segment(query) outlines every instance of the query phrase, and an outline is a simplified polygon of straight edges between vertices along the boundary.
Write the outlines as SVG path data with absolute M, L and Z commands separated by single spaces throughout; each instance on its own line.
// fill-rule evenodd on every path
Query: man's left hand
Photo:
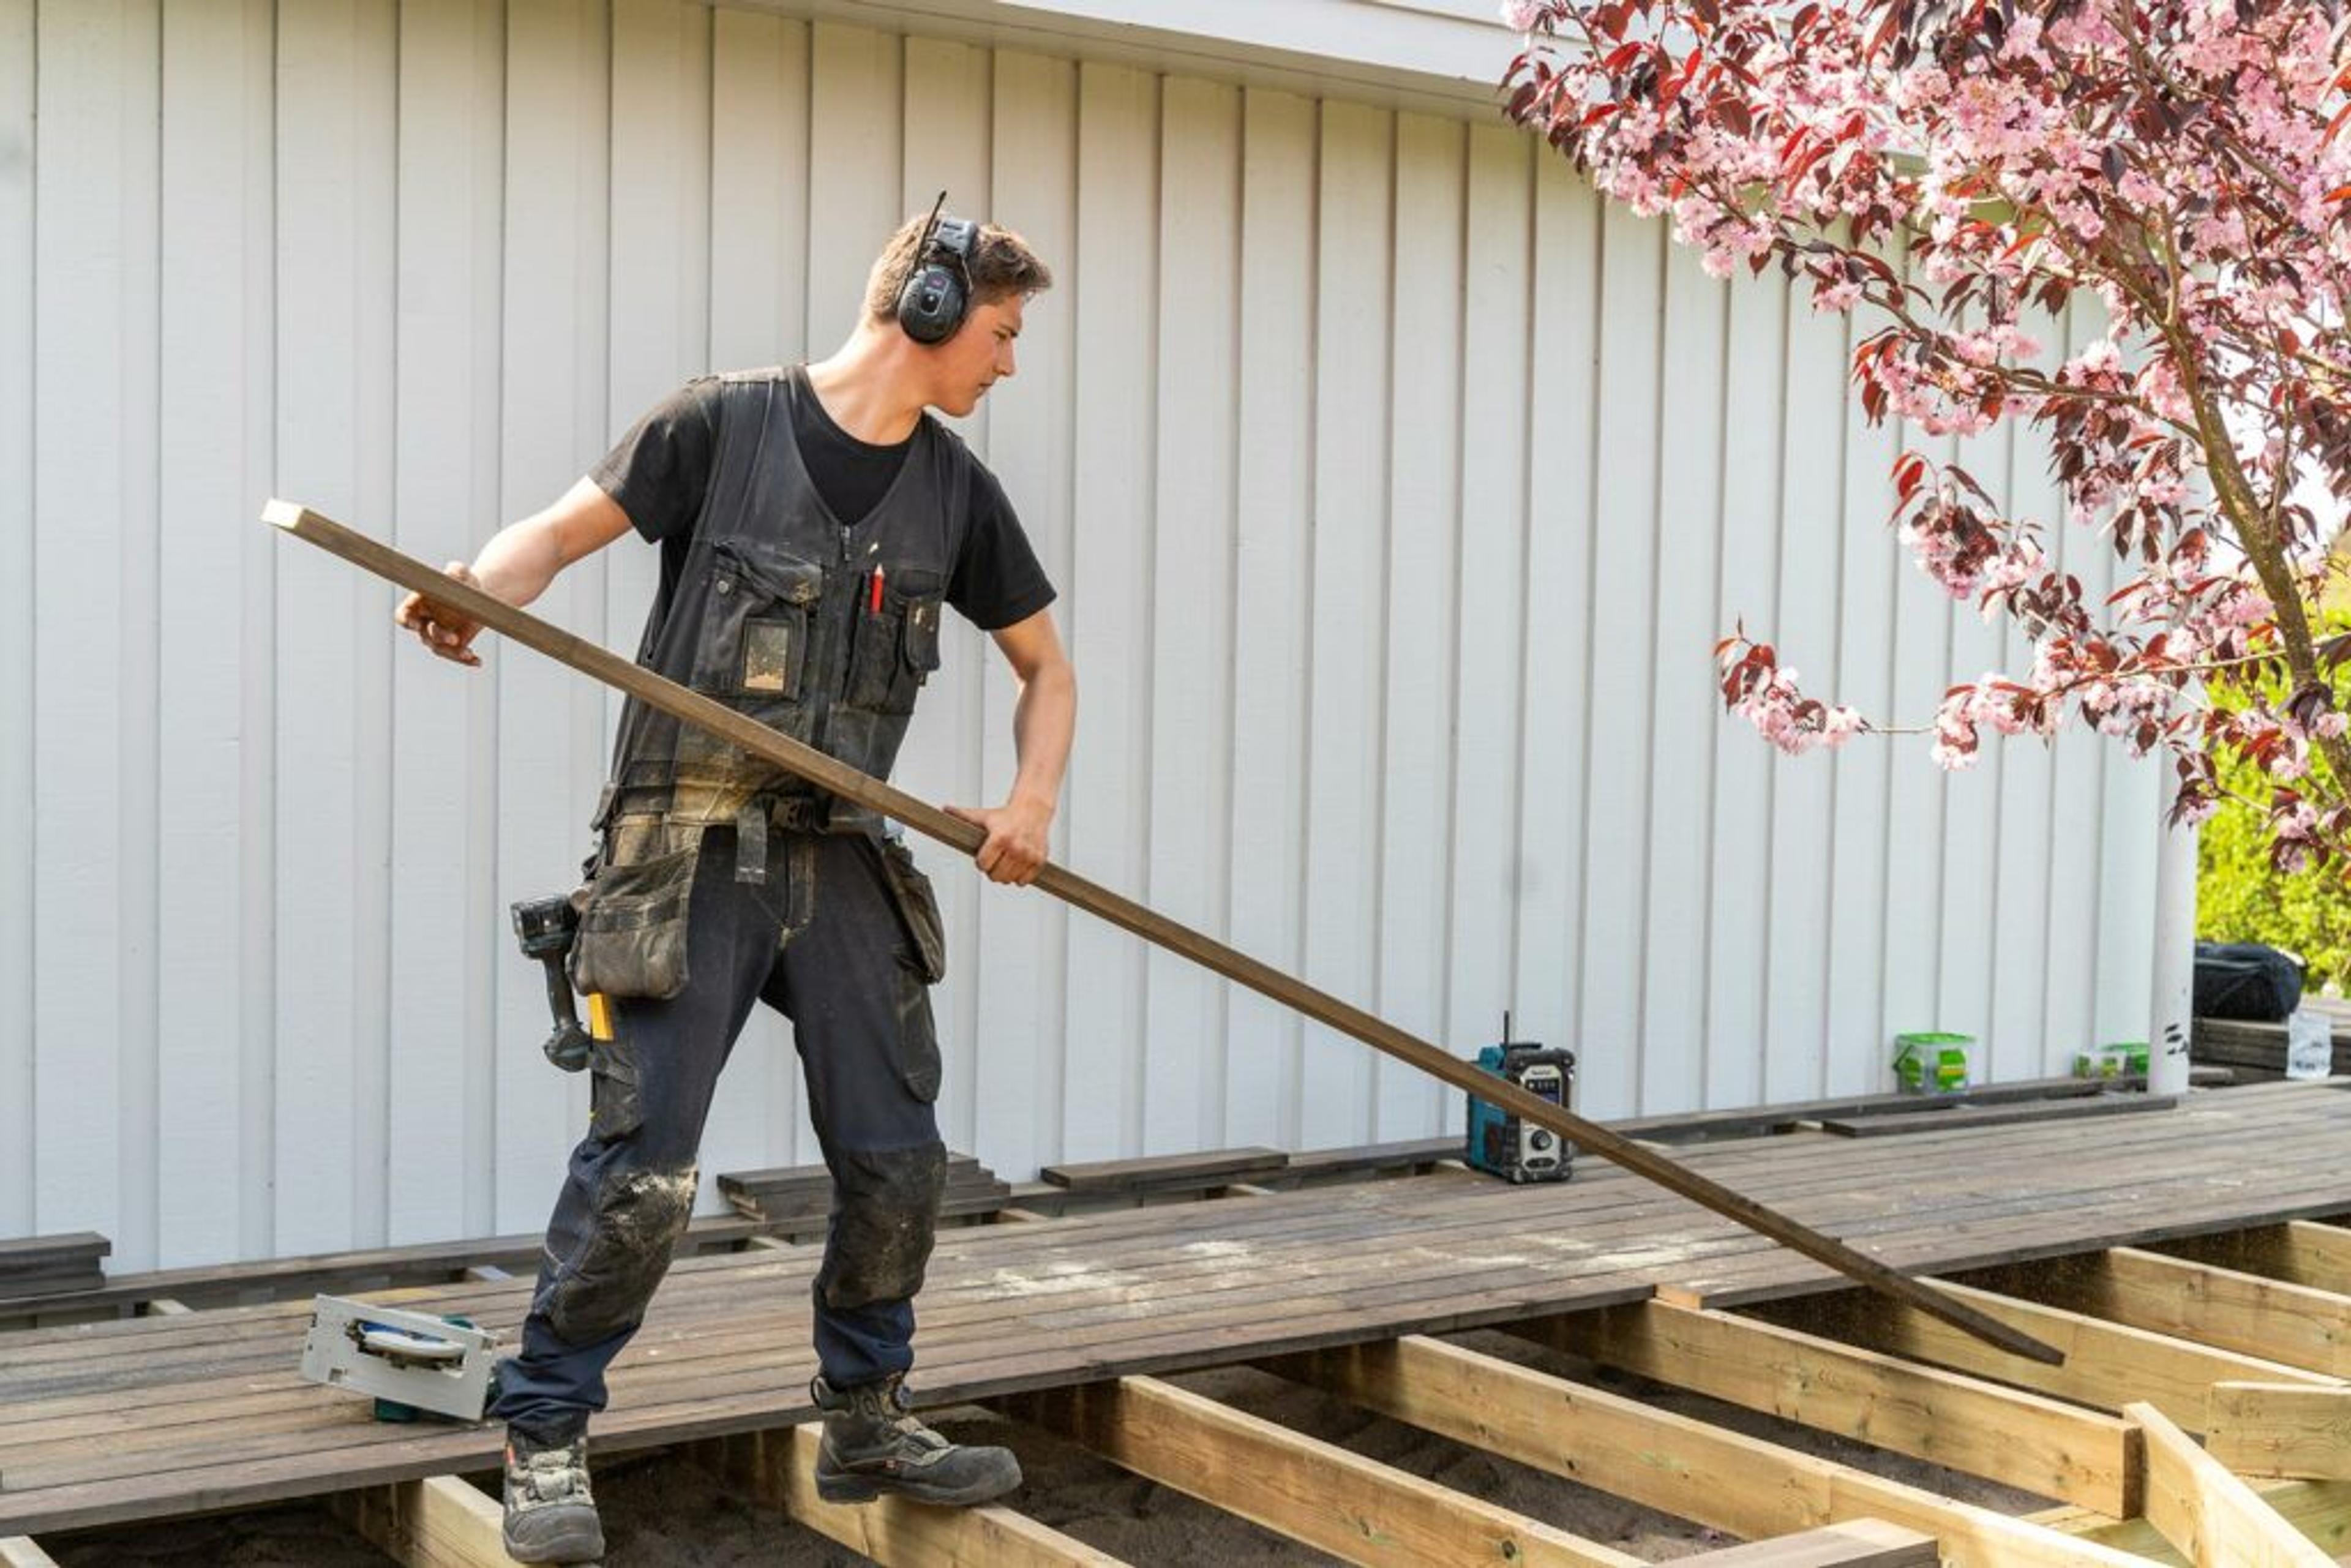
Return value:
M 997 810 L 946 806 L 949 814 L 985 829 L 987 837 L 974 857 L 978 868 L 994 882 L 1024 885 L 1033 881 L 1049 859 L 1048 831 L 1054 810 L 1051 804 L 1016 797 Z

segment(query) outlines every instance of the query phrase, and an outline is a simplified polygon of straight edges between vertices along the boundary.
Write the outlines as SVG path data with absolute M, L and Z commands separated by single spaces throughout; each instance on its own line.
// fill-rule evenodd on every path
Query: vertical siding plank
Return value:
M 116 1230 L 120 1211 L 119 948 L 126 936 L 119 912 L 121 747 L 114 703 L 120 685 L 121 557 L 135 501 L 114 454 L 129 344 L 124 318 L 127 243 L 120 192 L 130 151 L 122 59 L 137 21 L 128 5 L 47 7 L 38 15 L 40 160 L 37 171 L 36 266 L 40 310 L 34 357 L 43 462 L 35 471 L 34 552 L 41 590 L 33 601 L 34 661 L 40 689 L 33 711 L 35 901 L 41 916 L 33 972 L 34 1125 L 40 1153 L 34 1191 L 35 1228 Z
M 1379 924 L 1379 1010 L 1388 1020 L 1426 1037 L 1443 1033 L 1446 1009 L 1454 695 L 1451 675 L 1459 564 L 1461 341 L 1465 213 L 1465 129 L 1457 123 L 1404 114 L 1396 131 L 1395 288 L 1390 322 L 1395 335 L 1389 521 Z M 1440 1114 L 1440 1087 L 1424 1074 L 1383 1056 L 1377 1065 L 1374 1136 L 1394 1138 L 1430 1134 Z
M 809 206 L 809 30 L 806 23 L 730 9 L 715 11 L 711 120 L 711 368 L 794 362 L 805 358 Z M 749 1064 L 733 1069 L 738 1078 L 764 1085 L 755 1097 L 764 1102 L 765 1139 L 757 1166 L 815 1163 L 817 1151 L 798 1146 L 797 1127 L 805 1121 L 799 1065 L 787 1021 L 763 1006 L 754 1009 L 737 1051 Z
M 1234 421 L 1238 287 L 1240 128 L 1238 91 L 1228 87 L 1175 77 L 1164 88 L 1159 185 L 1156 516 L 1172 525 L 1157 529 L 1150 569 L 1154 648 L 1150 664 L 1148 897 L 1155 908 L 1184 924 L 1222 934 L 1233 762 L 1227 745 L 1233 693 Z M 1143 1045 L 1146 1154 L 1220 1146 L 1227 1066 L 1222 983 L 1193 963 L 1154 947 L 1147 956 Z
M 506 188 L 505 317 L 500 517 L 511 519 L 544 507 L 588 468 L 607 443 L 609 37 L 603 7 L 590 0 L 516 0 L 508 10 Z M 486 661 L 496 684 L 499 810 L 496 896 L 500 904 L 557 893 L 573 885 L 604 767 L 602 697 L 592 688 L 522 651 L 496 648 Z M 498 1230 L 526 1231 L 544 1223 L 568 1148 L 587 1124 L 586 1075 L 557 1075 L 535 1049 L 549 1027 L 541 976 L 508 949 L 498 953 L 495 1102 L 498 1116 L 495 1214 Z M 594 638 L 603 635 L 604 562 L 600 556 L 561 573 L 535 608 L 551 620 Z
M 1593 580 L 1595 595 L 1588 677 L 1593 683 L 1585 825 L 1580 1070 L 1587 1111 L 1601 1117 L 1625 1113 L 1635 1107 L 1643 1036 L 1639 983 L 1648 890 L 1645 884 L 1652 701 L 1650 661 L 1661 440 L 1659 412 L 1664 225 L 1612 206 L 1603 223 L 1604 298 L 1600 341 L 1596 534 Z
M 120 739 L 120 862 L 117 894 L 123 946 L 115 956 L 120 1034 L 113 1043 L 120 1061 L 120 1201 L 111 1236 L 126 1267 L 152 1265 L 157 1257 L 161 1109 L 157 1094 L 160 998 L 158 986 L 160 794 L 160 397 L 161 101 L 161 5 L 149 3 L 130 9 L 121 64 L 124 151 L 118 196 L 122 202 L 124 361 L 119 395 L 120 440 L 115 455 L 124 484 L 123 552 L 120 561 L 120 680 L 113 716 Z
M 36 12 L 34 0 L 0 0 L 0 727 L 21 739 L 0 753 L 0 1234 L 27 1234 L 35 1228 L 38 1150 L 36 1141 L 36 747 L 24 740 L 34 736 L 37 709 L 36 483 L 37 266 Z
M 1074 550 L 1071 465 L 1076 330 L 1076 69 L 1070 62 L 1000 50 L 994 56 L 990 184 L 995 220 L 1022 234 L 1056 272 L 1056 289 L 1029 304 L 1019 350 L 1019 376 L 990 401 L 990 461 L 1050 578 L 1066 593 Z M 1065 1024 L 1069 911 L 1057 899 L 1011 896 L 992 899 L 963 960 L 972 974 L 975 1013 L 986 1027 L 969 1044 L 976 1055 L 984 1039 L 988 1068 L 974 1083 L 975 1152 L 999 1171 L 1028 1172 L 1060 1155 L 1069 1043 Z M 986 756 L 978 796 L 988 802 L 1004 799 L 1015 774 L 1010 736 L 1016 687 L 996 666 L 987 674 L 978 727 Z M 1080 667 L 1079 748 L 1092 749 L 1095 695 L 1089 670 Z M 1068 858 L 1068 791 L 1050 836 L 1056 860 Z M 1066 598 L 1052 612 L 1066 632 L 1075 611 Z
M 871 263 L 885 236 L 902 222 L 903 162 L 902 41 L 895 35 L 820 21 L 813 26 L 810 192 L 810 262 L 809 352 L 821 358 L 845 340 L 859 319 Z
M 156 1101 L 172 1109 L 156 1128 L 159 1264 L 169 1267 L 237 1255 L 241 1243 L 239 1207 L 226 1200 L 243 1161 L 239 1041 L 246 1032 L 237 902 L 246 894 L 239 827 L 245 760 L 243 646 L 234 630 L 246 620 L 245 524 L 271 477 L 254 465 L 246 433 L 256 407 L 267 408 L 272 319 L 247 280 L 268 272 L 266 251 L 252 252 L 254 214 L 268 215 L 267 163 L 253 160 L 253 137 L 268 127 L 271 82 L 265 57 L 256 73 L 253 45 L 268 40 L 268 11 L 258 1 L 223 9 L 171 8 L 162 18 L 163 140 L 162 144 L 160 579 L 172 586 L 157 601 L 160 680 L 159 796 L 172 804 L 159 823 L 159 990 L 172 1000 L 157 1020 Z
M 2095 743 L 2103 758 L 2096 796 L 2098 854 L 2095 871 L 2096 899 L 2089 917 L 2095 922 L 2093 1014 L 2089 1022 L 2094 1044 L 2150 1040 L 2153 973 L 2157 942 L 2167 935 L 2155 930 L 2156 881 L 2165 835 L 2174 831 L 2162 823 L 2176 779 L 2162 751 L 2134 760 L 2119 742 L 2101 737 Z M 2070 341 L 2079 346 L 2105 332 L 2108 324 L 2100 303 L 2079 294 L 2073 301 Z M 2102 563 L 2097 602 L 2122 581 L 2138 574 L 2137 563 L 2116 557 L 2109 538 L 2100 535 L 2092 546 Z
M 1762 1102 L 1771 975 L 1769 891 L 1776 845 L 1772 837 L 1774 753 L 1743 719 L 1722 712 L 1718 701 L 1711 707 L 1719 737 L 1714 770 L 1702 1103 L 1710 1107 L 1749 1105 Z M 1724 390 L 1725 432 L 1714 622 L 1720 635 L 1742 625 L 1754 636 L 1776 637 L 1786 410 L 1784 396 L 1791 287 L 1777 273 L 1738 277 L 1731 287 Z
M 497 515 L 499 260 L 503 166 L 502 39 L 485 30 L 472 0 L 407 0 L 400 28 L 398 495 L 392 525 L 397 545 L 433 562 L 470 557 Z M 392 977 L 400 1002 L 392 1011 L 388 1241 L 405 1242 L 467 1234 L 469 1178 L 479 1167 L 466 1106 L 474 1062 L 495 1050 L 495 1037 L 477 1024 L 489 966 L 503 957 L 504 922 L 489 918 L 496 895 L 467 854 L 494 804 L 486 792 L 490 683 L 479 673 L 442 662 L 402 636 L 392 667 L 394 795 Z M 390 627 L 372 624 L 367 630 L 392 640 Z
M 2051 932 L 2051 793 L 2054 762 L 2049 744 L 2035 737 L 2022 736 L 1999 739 L 2002 753 L 1998 834 L 1991 851 L 1999 867 L 1992 951 L 1995 972 L 1990 1030 L 1980 1070 L 1993 1081 L 2034 1076 L 2050 1051 L 2044 1031 Z M 2045 473 L 2046 451 L 2035 432 L 2012 431 L 2005 491 L 2015 516 L 2040 523 L 2044 548 L 2054 563 L 2061 547 L 2054 484 Z M 2014 674 L 2030 675 L 2032 647 L 2013 622 L 2002 619 L 2002 668 Z
M 152 1258 L 154 1220 L 153 1104 L 156 386 L 155 360 L 158 16 L 152 3 L 53 9 L 37 17 L 37 111 L 43 130 L 36 183 L 35 273 L 41 308 L 31 356 L 39 392 L 42 465 L 36 469 L 31 538 L 40 589 L 33 606 L 35 903 L 41 915 L 33 976 L 34 1131 L 42 1153 L 33 1188 L 36 1223 L 44 1229 L 94 1228 L 111 1233 L 131 1260 Z
M 904 212 L 927 211 L 943 189 L 947 193 L 947 211 L 977 222 L 990 218 L 991 91 L 987 52 L 963 44 L 910 37 L 905 44 L 902 139 L 904 161 L 899 205 Z M 986 687 L 1000 667 L 993 644 L 969 622 L 951 614 L 942 632 L 942 669 L 933 675 L 897 767 L 902 786 L 928 800 L 993 806 L 1000 798 L 982 799 L 983 743 L 1004 737 L 983 733 Z M 979 1029 L 974 956 L 979 927 L 1006 903 L 969 864 L 955 864 L 935 881 L 951 955 L 947 974 L 933 993 L 935 1012 L 944 1049 L 944 1080 L 937 1108 L 943 1133 L 952 1148 L 969 1151 L 977 1133 L 977 1092 L 983 1046 L 994 1044 Z M 1019 384 L 1018 376 L 1000 392 L 991 392 L 967 419 L 943 420 L 985 461 L 988 455 L 992 404 Z M 926 847 L 917 851 L 927 861 L 938 860 Z
M 2126 758 L 2119 746 L 2082 724 L 2077 706 L 2067 715 L 2052 753 L 2049 851 L 2048 939 L 2043 960 L 2047 976 L 2040 1052 L 2026 1074 L 2069 1071 L 2074 1051 L 2094 1045 L 2100 940 L 2098 925 L 2099 825 L 2104 793 L 2103 772 L 2110 758 Z M 2104 619 L 2103 604 L 2112 587 L 2112 549 L 2105 534 L 2071 522 L 2062 493 L 2052 484 L 2049 503 L 2051 556 L 2082 584 L 2085 603 L 2094 618 Z M 2081 350 L 2094 335 L 2086 309 L 2074 309 L 2062 320 L 2044 323 L 2043 338 L 2067 356 Z M 2045 464 L 2046 444 L 2038 449 Z
M 1876 1039 L 1884 1007 L 1882 991 L 1888 922 L 1886 845 L 1876 825 L 1886 817 L 1890 764 L 1887 741 L 1864 738 L 1814 762 L 1831 774 L 1830 842 L 1822 848 L 1831 865 L 1823 1082 L 1830 1093 L 1866 1092 L 1880 1085 L 1892 1048 Z M 1891 497 L 1890 468 L 1899 447 L 1899 429 L 1890 424 L 1870 427 L 1848 382 L 1844 390 L 1841 584 L 1837 603 L 1834 686 L 1818 686 L 1814 694 L 1874 716 L 1888 713 L 1893 691 L 1893 606 L 1899 566 L 1882 520 Z M 1876 325 L 1856 316 L 1847 319 L 1847 348 Z
M 1526 595 L 1526 510 L 1532 183 L 1530 160 L 1539 145 L 1516 127 L 1478 126 L 1468 135 L 1465 318 L 1461 396 L 1460 543 L 1452 677 L 1458 718 L 1446 759 L 1451 773 L 1450 876 L 1445 1040 L 1459 1053 L 1497 1036 L 1504 1012 L 1517 1008 L 1512 965 L 1521 893 L 1515 832 L 1519 816 L 1520 750 L 1528 711 L 1520 686 Z M 1461 1096 L 1441 1090 L 1436 1131 L 1462 1124 Z
M 356 883 L 358 736 L 356 623 L 374 621 L 377 595 L 339 562 L 288 551 L 277 571 L 278 796 L 277 1155 L 275 1246 L 289 1253 L 349 1244 L 356 1211 L 352 1083 L 358 1070 Z M 278 26 L 278 271 L 283 292 L 278 344 L 278 470 L 287 493 L 335 514 L 360 517 L 358 282 L 359 19 L 354 4 L 310 0 L 281 7 Z
M 1080 70 L 1076 266 L 1101 284 L 1077 291 L 1073 517 L 1120 520 L 1075 538 L 1069 623 L 1074 660 L 1088 695 L 1085 737 L 1071 767 L 1068 804 L 1070 863 L 1080 873 L 1117 889 L 1142 889 L 1147 870 L 1150 785 L 1152 606 L 1148 571 L 1155 535 L 1155 425 L 1156 256 L 1158 90 L 1155 78 L 1129 68 L 1086 64 Z M 1082 978 L 1068 999 L 1070 1046 L 1061 1142 L 1064 1157 L 1080 1160 L 1134 1153 L 1144 1145 L 1144 1082 L 1135 1042 L 1143 1039 L 1144 965 L 1138 943 L 1099 921 L 1081 919 L 1069 924 L 1069 973 Z
M 1377 1008 L 1378 869 L 1366 851 L 1380 829 L 1383 793 L 1381 678 L 1388 501 L 1384 460 L 1389 439 L 1390 339 L 1381 329 L 1391 314 L 1393 117 L 1384 111 L 1332 99 L 1322 106 L 1316 301 L 1312 585 L 1305 916 L 1305 978 L 1345 999 Z M 1299 1144 L 1309 1148 L 1371 1139 L 1374 1058 L 1364 1047 L 1318 1024 L 1308 1026 L 1292 1103 L 1300 1106 Z
M 1887 873 L 1886 919 L 1886 939 L 1878 1035 L 1883 1053 L 1876 1073 L 1855 1083 L 1869 1092 L 1886 1087 L 1896 1034 L 1935 1029 L 1940 983 L 1944 845 L 1950 790 L 1949 777 L 1931 758 L 1931 739 L 1906 735 L 1871 743 L 1888 747 L 1886 803 L 1883 817 Z M 1895 559 L 1895 664 L 1889 702 L 1880 718 L 1907 727 L 1929 724 L 1955 673 L 1948 665 L 1955 603 L 1889 529 L 1881 534 L 1878 547 Z M 1948 455 L 1948 444 L 1906 423 L 1898 427 L 1898 448 L 1938 460 Z
M 1995 979 L 1992 951 L 1998 894 L 1995 851 L 2001 823 L 2001 774 L 2007 750 L 1997 737 L 1987 735 L 1974 766 L 1947 778 L 1940 936 L 1942 950 L 1939 1003 L 1932 1020 L 1916 1019 L 1904 1027 L 1968 1033 L 1976 1037 L 1980 1050 L 1987 1046 Z M 2001 664 L 2000 632 L 1987 622 L 1971 600 L 1954 602 L 1950 621 L 1949 685 L 1970 683 Z M 1945 440 L 1945 458 L 1959 465 L 1996 497 L 2005 490 L 2007 430 L 2003 427 L 1982 438 Z
M 805 357 L 809 195 L 809 27 L 802 22 L 733 9 L 713 13 L 712 101 L 708 134 L 711 162 L 711 368 L 794 362 Z
M 1707 276 L 1694 253 L 1677 246 L 1667 256 L 1661 396 L 1663 459 L 1659 475 L 1657 564 L 1654 592 L 1654 731 L 1651 738 L 1647 913 L 1643 946 L 1641 1017 L 1644 1038 L 1638 1065 L 1636 1104 L 1649 1114 L 1688 1108 L 1704 1103 L 1706 990 L 1700 979 L 1709 966 L 1708 914 L 1710 810 L 1717 746 L 1753 742 L 1720 732 L 1709 650 L 1719 634 L 1711 564 L 1721 498 L 1727 286 Z
M 1792 291 L 1785 372 L 1787 392 L 1778 610 L 1767 633 L 1808 693 L 1824 698 L 1834 695 L 1842 510 L 1842 438 L 1845 418 L 1845 319 L 1812 309 L 1808 287 Z M 1775 758 L 1767 1027 L 1763 1089 L 1765 1102 L 1813 1097 L 1824 1092 L 1826 956 L 1823 946 L 1830 916 L 1833 765 L 1813 757 Z
M 347 1088 L 354 1173 L 352 1237 L 362 1246 L 382 1246 L 388 1241 L 392 1062 L 390 1047 L 392 913 L 392 662 L 395 642 L 381 622 L 395 599 L 379 584 L 362 584 L 368 621 L 347 629 L 354 643 L 354 728 L 352 937 L 355 1076 Z M 357 513 L 387 527 L 395 511 L 397 442 L 397 8 L 392 0 L 371 0 L 356 16 L 356 137 L 354 259 L 357 351 L 354 366 L 359 499 Z
M 1531 437 L 1528 457 L 1527 622 L 1524 640 L 1523 790 L 1517 828 L 1521 871 L 1515 975 L 1520 1034 L 1584 1052 L 1579 1007 L 1584 800 L 1592 664 L 1590 652 L 1597 452 L 1601 202 L 1580 174 L 1546 149 L 1537 154 L 1534 225 L 1535 268 L 1531 372 L 1526 392 Z
M 1232 759 L 1227 922 L 1234 945 L 1285 969 L 1296 969 L 1301 954 L 1308 661 L 1311 632 L 1314 319 L 1314 206 L 1315 104 L 1301 97 L 1252 89 L 1244 104 L 1235 534 Z M 1297 1015 L 1250 991 L 1227 987 L 1224 1136 L 1231 1145 L 1287 1145 L 1298 1135 L 1299 1107 L 1293 1099 L 1303 1030 Z
M 242 673 L 239 843 L 241 873 L 235 917 L 239 931 L 239 1124 L 235 1201 L 241 1257 L 266 1257 L 273 1250 L 276 1221 L 277 977 L 277 582 L 281 543 L 268 528 L 246 528 L 242 538 L 242 617 L 238 631 Z M 244 72 L 254 97 L 246 133 L 249 200 L 244 252 L 256 262 L 246 270 L 248 361 L 256 367 L 246 403 L 242 443 L 248 472 L 259 479 L 277 475 L 277 340 L 280 297 L 277 280 L 277 46 L 274 0 L 251 0 Z M 287 486 L 272 481 L 254 487 L 283 493 Z

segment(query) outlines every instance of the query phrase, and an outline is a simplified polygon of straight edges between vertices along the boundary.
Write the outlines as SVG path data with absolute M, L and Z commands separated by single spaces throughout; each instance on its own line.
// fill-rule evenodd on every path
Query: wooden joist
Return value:
M 1746 1543 L 1676 1560 L 1684 1565 L 1703 1564 L 1705 1568 L 1935 1568 L 1940 1559 L 1935 1538 L 1872 1519 L 1860 1519 L 1770 1541 Z
M 1013 1397 L 1004 1404 L 1016 1416 L 1069 1437 L 1123 1467 L 1350 1563 L 1410 1568 L 1508 1563 L 1528 1568 L 1634 1568 L 1641 1560 L 1155 1379 L 1131 1376 L 1111 1382 Z
M 2206 1451 L 2233 1472 L 2252 1476 L 2351 1481 L 2351 1388 L 2229 1382 L 2212 1386 L 2206 1428 Z
M 510 1562 L 501 1543 L 501 1503 L 458 1477 L 444 1476 L 333 1494 L 327 1500 L 333 1512 L 354 1531 L 405 1568 L 505 1568 Z
M 2003 1514 L 1961 1502 L 1433 1339 L 1414 1337 L 1279 1358 L 1263 1364 L 1388 1416 L 1751 1541 L 1870 1516 L 1935 1536 L 1947 1563 L 2020 1568 L 2048 1564 L 2131 1564 L 2130 1557 Z
M 2292 1526 L 2241 1479 L 2232 1474 L 2151 1405 L 2127 1406 L 2124 1414 L 2142 1425 L 2147 1446 L 2148 1472 L 2146 1518 L 2198 1568 L 2332 1568 L 2333 1559 Z
M 2266 1505 L 2330 1556 L 2339 1558 L 2351 1552 L 2351 1483 L 2258 1480 L 2252 1483 Z M 2034 1522 L 2158 1563 L 2185 1565 L 2188 1560 L 2143 1516 L 2120 1521 L 2086 1511 L 2067 1507 L 2029 1516 Z
M 1947 1283 L 1944 1288 L 2059 1346 L 2067 1354 L 2064 1366 L 2049 1367 L 2006 1354 L 1907 1308 L 1888 1308 L 1849 1293 L 1760 1309 L 1773 1321 L 1792 1322 L 1876 1348 L 2114 1412 L 2137 1400 L 2154 1404 L 2176 1423 L 2201 1431 L 2211 1385 L 2223 1380 L 2261 1381 L 2326 1385 L 2337 1380 L 2273 1362 L 1971 1287 Z
M 2095 1255 L 2014 1275 L 2043 1301 L 2137 1328 L 2262 1358 L 2335 1377 L 2351 1377 L 2351 1297 L 2133 1248 L 2114 1248 Z
M 2308 1220 L 2297 1220 L 2175 1243 L 2160 1250 L 2225 1267 L 2267 1275 L 2286 1282 L 2351 1296 L 2351 1231 L 2339 1225 Z
M 813 1473 L 821 1425 L 812 1423 L 695 1442 L 685 1448 L 687 1455 L 760 1505 L 783 1512 L 797 1521 L 890 1568 L 1117 1568 L 1121 1561 L 999 1504 L 965 1509 L 931 1507 L 892 1497 L 856 1506 L 826 1502 L 817 1495 Z
M 1730 1313 L 1655 1302 L 1532 1321 L 1513 1329 L 1552 1346 L 1740 1406 L 2120 1517 L 2138 1511 L 2141 1466 L 2134 1424 L 2064 1402 Z
M 59 1568 L 55 1561 L 33 1540 L 24 1537 L 0 1538 L 0 1568 Z

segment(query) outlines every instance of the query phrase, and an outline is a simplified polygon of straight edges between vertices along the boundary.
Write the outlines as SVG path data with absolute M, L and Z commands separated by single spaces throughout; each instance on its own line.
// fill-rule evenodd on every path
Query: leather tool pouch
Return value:
M 935 984 L 945 977 L 946 951 L 943 923 L 935 892 L 927 876 L 917 868 L 911 852 L 903 842 L 884 837 L 877 841 L 885 881 L 908 941 L 904 956 L 926 986 Z
M 577 989 L 622 998 L 665 999 L 675 996 L 688 982 L 687 925 L 691 896 L 701 851 L 698 831 L 684 848 L 615 861 L 611 853 L 666 845 L 664 834 L 626 833 L 618 823 L 608 840 L 608 855 L 589 883 L 567 968 Z

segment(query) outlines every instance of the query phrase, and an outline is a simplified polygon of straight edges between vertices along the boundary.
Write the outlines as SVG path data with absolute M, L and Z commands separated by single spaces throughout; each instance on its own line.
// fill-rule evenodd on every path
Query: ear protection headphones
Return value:
M 899 293 L 896 307 L 897 322 L 913 340 L 930 346 L 945 340 L 959 329 L 969 308 L 971 293 L 969 266 L 978 236 L 978 225 L 966 220 L 940 216 L 946 193 L 943 190 L 930 215 L 914 262 Z

